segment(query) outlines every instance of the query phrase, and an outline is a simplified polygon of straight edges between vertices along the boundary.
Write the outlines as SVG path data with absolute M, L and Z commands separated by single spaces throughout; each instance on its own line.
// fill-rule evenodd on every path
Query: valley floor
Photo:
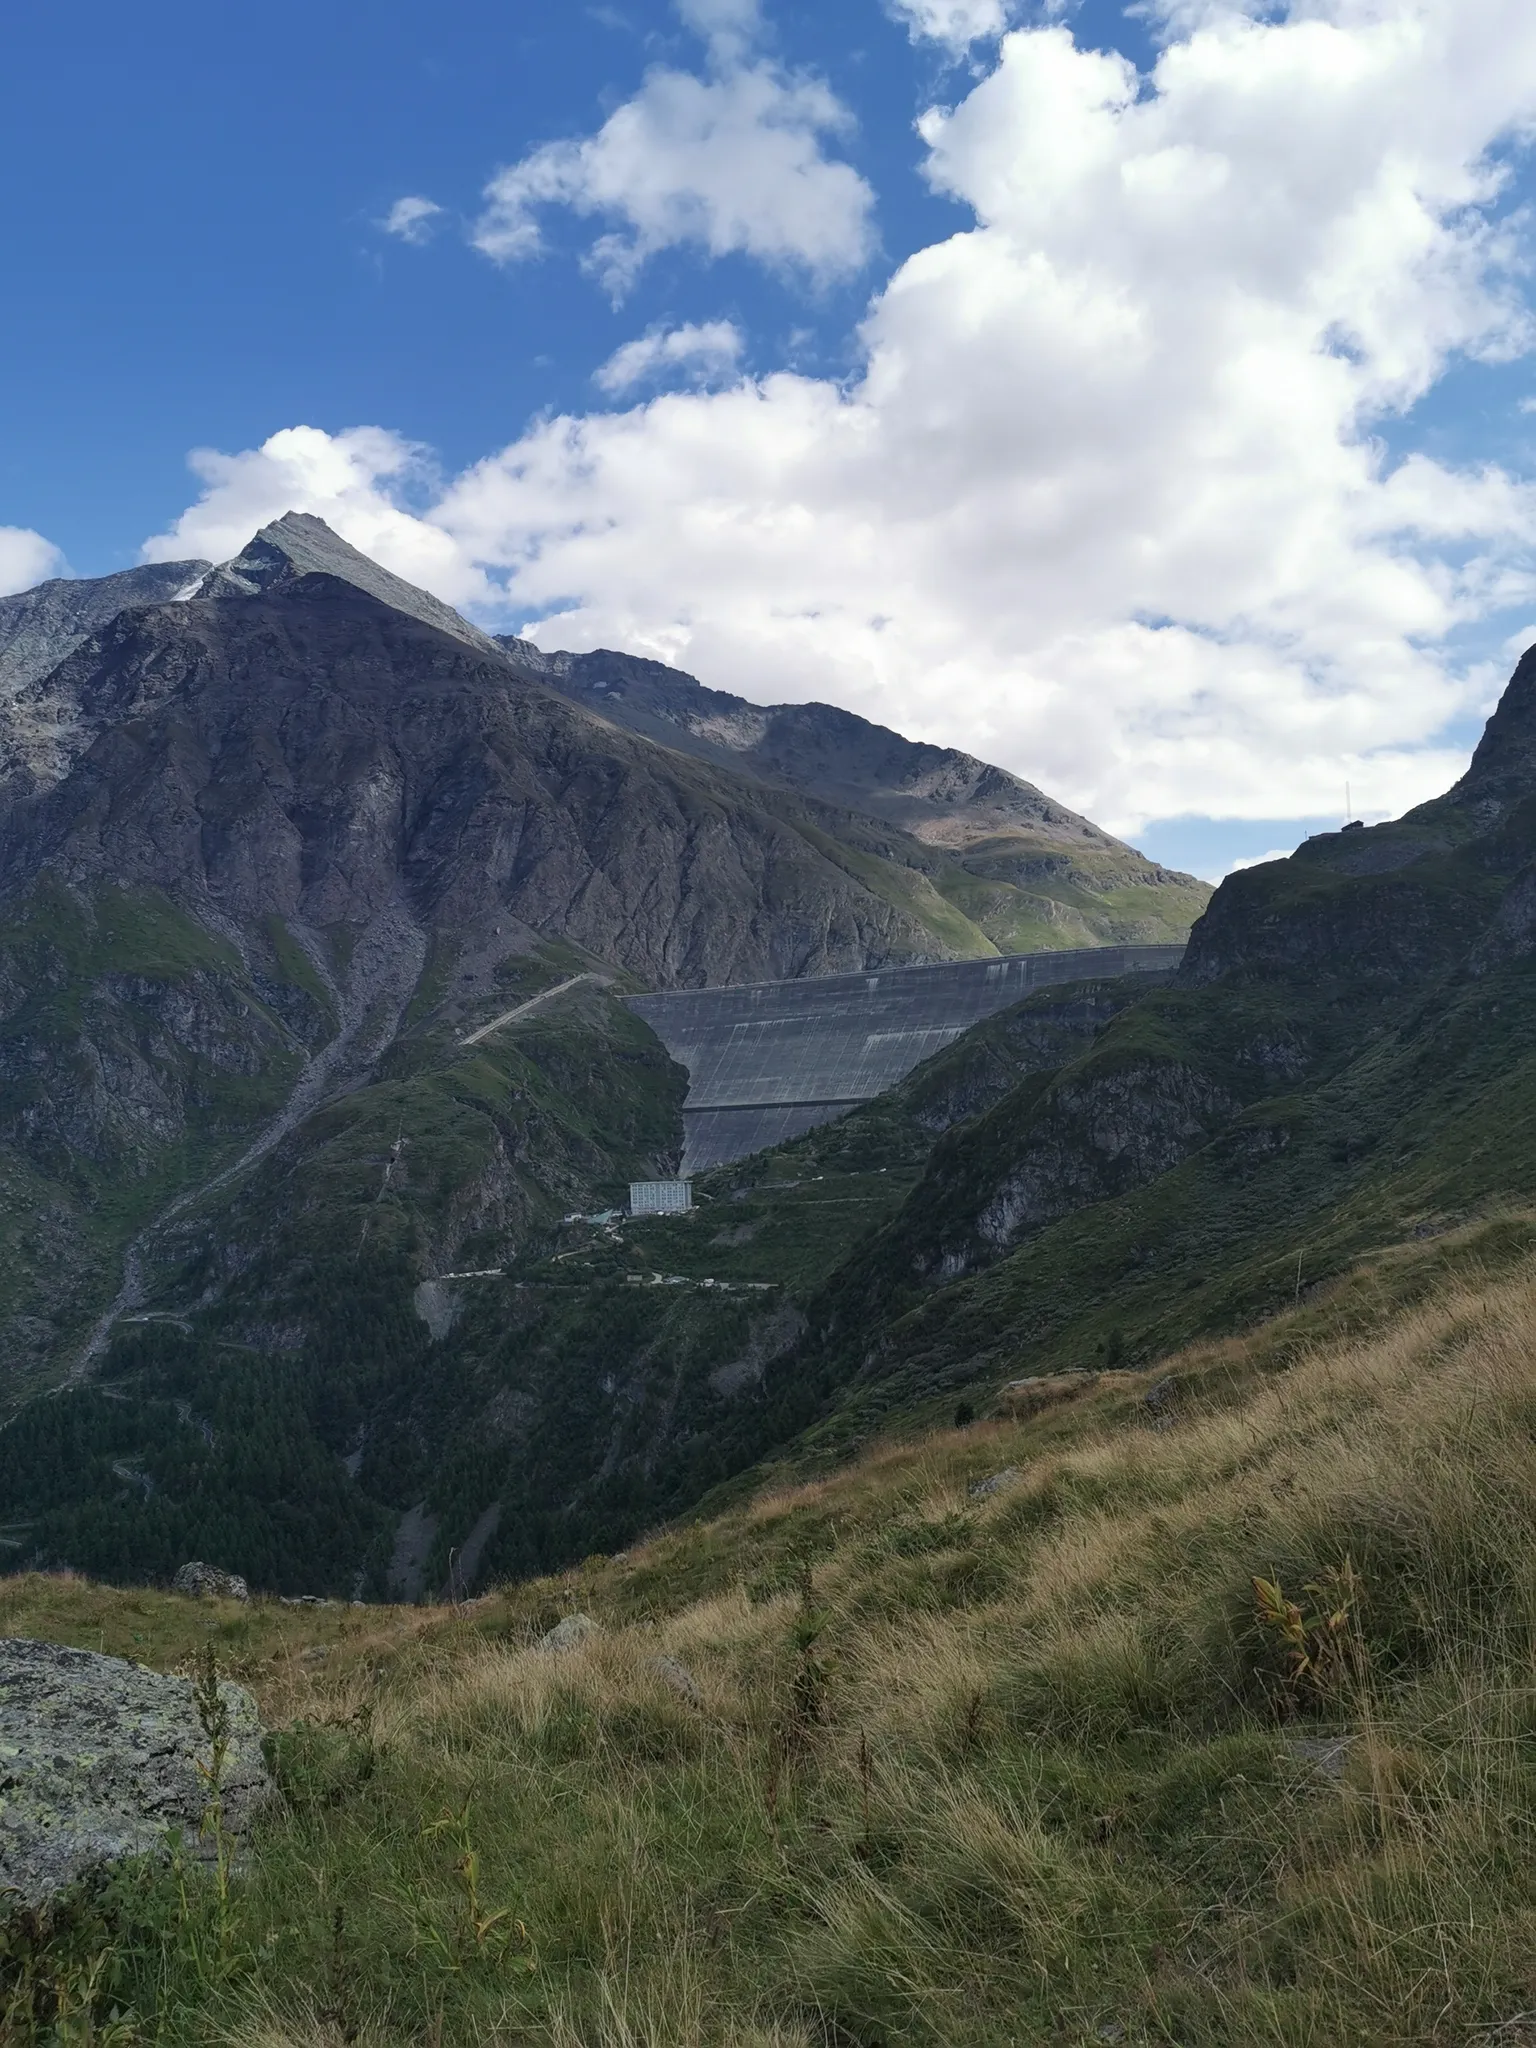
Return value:
M 757 1493 L 615 1557 L 452 1609 L 204 1603 L 36 1575 L 0 1581 L 0 1632 L 57 1639 L 175 1669 L 208 1643 L 261 1701 L 285 1798 L 220 1903 L 214 1886 L 146 1867 L 0 1934 L 0 2031 L 8 2041 L 293 2048 L 536 2043 L 548 2048 L 1005 2048 L 1005 2044 L 1437 2044 L 1505 2048 L 1536 2038 L 1536 1265 L 1523 1215 L 1382 1254 L 1248 1335 L 1131 1372 L 1024 1387 L 976 1423 L 881 1446 L 825 1478 Z M 541 1635 L 575 1612 L 602 1625 L 562 1655 L 539 1649 Z

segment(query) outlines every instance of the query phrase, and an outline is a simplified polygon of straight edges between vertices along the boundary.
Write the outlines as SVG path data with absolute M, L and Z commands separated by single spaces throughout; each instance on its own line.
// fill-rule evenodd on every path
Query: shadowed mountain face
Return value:
M 1293 856 L 1229 877 L 1196 927 L 1175 983 L 1125 1006 L 1096 1038 L 1049 1074 L 1033 1074 L 942 1137 L 904 1204 L 806 1306 L 816 1339 L 797 1352 L 780 1394 L 783 1429 L 816 1413 L 803 1388 L 859 1389 L 866 1412 L 978 1377 L 1051 1365 L 1153 1360 L 1188 1340 L 1277 1311 L 1360 1260 L 1388 1258 L 1391 1246 L 1536 1201 L 1536 650 L 1521 660 L 1464 776 L 1448 793 L 1393 822 L 1314 837 Z
M 777 977 L 923 954 L 932 936 L 838 863 L 837 817 L 675 758 L 585 715 L 504 663 L 331 577 L 306 573 L 277 595 L 203 599 L 123 614 L 6 706 L 4 770 L 11 798 L 0 839 L 14 889 L 48 871 L 82 889 L 98 881 L 162 891 L 190 910 L 248 928 L 273 915 L 316 928 L 361 924 L 391 908 L 426 933 L 459 933 L 490 950 L 500 921 L 503 954 L 524 950 L 531 929 L 571 939 L 617 966 L 665 983 Z M 870 829 L 851 826 L 851 842 L 878 860 Z
M 194 586 L 210 567 L 206 562 L 190 561 L 148 566 L 97 579 L 48 581 L 18 595 L 0 598 L 0 699 L 46 674 L 95 631 L 104 626 L 126 607 L 163 604 Z
M 585 708 L 667 747 L 890 823 L 927 849 L 937 886 L 1005 951 L 1098 944 L 1178 942 L 1210 898 L 1207 884 L 1162 868 L 1016 776 L 954 749 L 919 743 L 828 704 L 762 705 L 711 688 L 663 664 L 609 651 L 546 654 L 528 641 L 508 637 L 502 642 L 522 667 Z

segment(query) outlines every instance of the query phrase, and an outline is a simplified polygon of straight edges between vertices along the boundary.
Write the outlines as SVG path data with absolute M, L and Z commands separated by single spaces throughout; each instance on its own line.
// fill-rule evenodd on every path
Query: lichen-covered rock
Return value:
M 177 1572 L 172 1582 L 173 1590 L 188 1595 L 230 1598 L 243 1602 L 250 1598 L 247 1583 L 243 1577 L 223 1571 L 199 1560 L 185 1563 Z
M 180 1830 L 189 1853 L 209 1858 L 213 1845 L 199 1835 L 210 1797 L 198 1764 L 208 1762 L 211 1748 L 198 1720 L 192 1684 L 118 1659 L 43 1642 L 0 1639 L 0 1891 L 11 1889 L 32 1905 L 99 1865 L 163 1849 L 169 1830 Z M 261 1727 L 252 1697 L 240 1686 L 221 1681 L 220 1692 L 229 1710 L 230 1738 L 221 1787 L 226 1830 L 236 1839 L 273 1790 L 261 1752 Z
M 576 1649 L 592 1638 L 602 1633 L 601 1625 L 585 1614 L 576 1613 L 566 1617 L 542 1637 L 536 1647 L 543 1654 L 564 1654 Z
M 663 1654 L 654 1660 L 653 1668 L 657 1675 L 670 1690 L 691 1705 L 697 1707 L 703 1705 L 703 1696 L 694 1675 L 687 1665 L 673 1655 Z
M 1017 1467 L 1010 1466 L 969 1484 L 968 1493 L 973 1498 L 989 1498 L 1009 1489 L 1020 1481 L 1022 1475 Z

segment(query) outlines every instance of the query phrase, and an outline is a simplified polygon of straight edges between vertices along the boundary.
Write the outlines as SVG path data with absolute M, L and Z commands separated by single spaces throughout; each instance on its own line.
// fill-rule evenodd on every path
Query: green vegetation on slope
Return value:
M 11 1556 L 125 1580 L 166 1579 L 187 1556 L 206 1555 L 273 1591 L 381 1594 L 398 1583 L 435 1593 L 472 1537 L 479 1575 L 538 1572 L 626 1542 L 776 1450 L 795 1421 L 764 1386 L 804 1333 L 802 1307 L 902 1203 L 938 1130 L 1002 1095 L 1019 1074 L 1074 1054 L 1141 989 L 1115 981 L 1043 991 L 939 1055 L 889 1096 L 795 1146 L 704 1178 L 695 1215 L 605 1227 L 560 1221 L 570 1210 L 622 1204 L 630 1175 L 653 1173 L 676 1143 L 683 1078 L 643 1024 L 590 983 L 467 1049 L 426 1017 L 386 1058 L 379 1080 L 315 1115 L 243 1185 L 177 1235 L 155 1276 L 147 1321 L 123 1326 L 99 1382 L 29 1406 L 0 1435 L 1 1544 Z M 513 1004 L 583 966 L 563 954 L 531 960 L 505 990 Z M 393 1567 L 394 1529 L 413 1508 L 429 1521 L 425 1555 L 405 1578 Z M 422 1285 L 451 1270 L 480 1276 L 421 1294 Z
M 116 1288 L 123 1244 L 180 1189 L 197 1183 L 239 1152 L 249 1133 L 281 1106 L 302 1064 L 304 1040 L 318 1016 L 318 999 L 301 978 L 286 983 L 281 968 L 258 984 L 231 948 L 155 892 L 104 888 L 87 897 L 46 879 L 26 901 L 9 906 L 0 925 L 0 1367 L 0 1403 L 9 1403 L 60 1344 L 75 1339 Z M 286 940 L 280 958 L 290 964 L 303 956 Z
M 1212 894 L 1209 885 L 1190 878 L 1138 879 L 1146 870 L 1129 864 L 1123 854 L 1008 837 L 979 842 L 935 873 L 935 887 L 1004 953 L 1125 944 L 1180 944 L 1206 907 Z
M 1247 1338 L 1181 1354 L 1159 1372 L 1054 1383 L 1027 1413 L 881 1448 L 826 1480 L 756 1497 L 629 1552 L 453 1610 L 242 1609 L 35 1577 L 0 1584 L 0 1627 L 181 1666 L 207 1641 L 264 1704 L 283 1801 L 259 1834 L 222 1918 L 213 1892 L 140 1867 L 9 1929 L 0 1948 L 10 2039 L 255 2048 L 525 2042 L 556 2048 L 1032 2048 L 1036 2043 L 1419 2047 L 1517 2042 L 1529 2004 L 1536 1831 L 1530 1671 L 1536 1647 L 1534 1219 L 1513 1216 L 1373 1261 Z M 541 1631 L 578 1610 L 604 1630 L 559 1656 L 536 1648 Z
M 1086 1046 L 1047 1063 L 939 1138 L 902 1210 L 865 1243 L 806 1307 L 813 1335 L 769 1387 L 787 1434 L 842 1408 L 842 1440 L 856 1440 L 881 1415 L 984 1375 L 1157 1358 L 1193 1338 L 1241 1328 L 1373 1248 L 1536 1196 L 1536 954 L 1520 927 L 1491 924 L 1536 844 L 1536 812 L 1525 802 L 1480 840 L 1423 847 L 1424 821 L 1324 842 L 1229 884 L 1198 935 L 1195 973 L 1123 1010 Z M 1412 865 L 1389 866 L 1406 845 Z M 1348 869 L 1385 859 L 1387 871 Z
M 0 1433 L 0 1492 L 11 1555 L 127 1579 L 165 1577 L 192 1553 L 217 1556 L 261 1585 L 288 1592 L 382 1590 L 394 1520 L 426 1491 L 476 1372 L 460 1341 L 438 1342 L 417 1304 L 418 1285 L 456 1259 L 473 1264 L 553 1225 L 565 1206 L 606 1181 L 615 1194 L 632 1171 L 648 1172 L 674 1142 L 684 1078 L 649 1032 L 606 994 L 578 991 L 559 1020 L 539 1012 L 472 1048 L 407 1042 L 388 1077 L 319 1112 L 245 1181 L 167 1241 L 143 1319 L 122 1323 L 96 1381 L 27 1404 Z M 506 1335 L 501 1324 L 474 1331 L 493 1347 Z

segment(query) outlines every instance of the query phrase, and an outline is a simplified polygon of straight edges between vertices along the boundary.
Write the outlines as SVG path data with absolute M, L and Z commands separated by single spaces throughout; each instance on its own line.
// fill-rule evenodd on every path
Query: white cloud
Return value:
M 66 573 L 66 565 L 61 551 L 34 530 L 0 526 L 0 597 L 22 591 L 48 578 Z
M 676 0 L 676 12 L 705 41 L 713 60 L 720 63 L 740 62 L 757 38 L 762 28 L 760 0 Z
M 970 207 L 975 224 L 903 263 L 869 311 L 857 383 L 782 374 L 720 390 L 666 393 L 627 411 L 543 420 L 443 490 L 424 524 L 455 552 L 436 587 L 449 597 L 483 569 L 544 646 L 629 645 L 764 700 L 820 698 L 1005 763 L 1123 832 L 1155 816 L 1299 817 L 1331 813 L 1347 779 L 1360 809 L 1385 815 L 1445 787 L 1465 758 L 1445 729 L 1487 699 L 1490 677 L 1443 651 L 1467 627 L 1536 610 L 1536 488 L 1499 469 L 1458 470 L 1421 454 L 1394 469 L 1372 429 L 1422 396 L 1458 354 L 1509 355 L 1531 347 L 1530 320 L 1511 283 L 1529 223 L 1495 225 L 1490 147 L 1536 119 L 1536 12 L 1523 0 L 1300 0 L 1280 19 L 1209 1 L 1196 25 L 1173 29 L 1150 79 L 1055 27 L 1013 33 L 968 99 L 923 121 L 931 182 Z M 389 510 L 400 476 L 382 465 L 367 489 Z
M 680 0 L 679 12 L 707 41 L 710 76 L 660 66 L 648 72 L 636 96 L 618 108 L 594 136 L 545 144 L 492 178 L 472 238 L 476 247 L 500 264 L 528 260 L 544 250 L 540 213 L 555 206 L 609 224 L 587 253 L 586 263 L 615 298 L 621 298 L 649 257 L 670 246 L 695 246 L 713 258 L 740 252 L 774 268 L 796 267 L 821 280 L 855 272 L 871 254 L 873 192 L 851 165 L 827 157 L 823 144 L 850 128 L 848 112 L 823 82 L 749 56 L 759 22 L 755 0 Z
M 434 224 L 444 211 L 441 206 L 427 198 L 413 195 L 397 199 L 380 225 L 385 231 L 413 245 L 421 245 L 429 239 Z
M 913 40 L 926 39 L 941 42 L 957 54 L 962 54 L 978 41 L 999 36 L 1007 27 L 1013 9 L 1003 0 L 887 0 L 893 14 L 906 24 Z
M 697 382 L 734 372 L 743 350 L 743 336 L 731 321 L 718 321 L 699 324 L 687 324 L 671 330 L 655 329 L 620 347 L 593 375 L 600 388 L 615 395 L 643 382 L 679 370 L 688 371 Z
M 140 553 L 147 562 L 199 557 L 219 562 L 235 556 L 258 529 L 292 509 L 321 516 L 348 541 L 398 574 L 456 605 L 494 604 L 495 590 L 446 532 L 401 508 L 396 499 L 403 489 L 431 482 L 422 450 L 383 429 L 363 427 L 333 435 L 303 425 L 275 433 L 260 448 L 231 456 L 207 449 L 194 451 L 188 463 L 205 487 L 200 499 L 167 530 L 146 542 Z

